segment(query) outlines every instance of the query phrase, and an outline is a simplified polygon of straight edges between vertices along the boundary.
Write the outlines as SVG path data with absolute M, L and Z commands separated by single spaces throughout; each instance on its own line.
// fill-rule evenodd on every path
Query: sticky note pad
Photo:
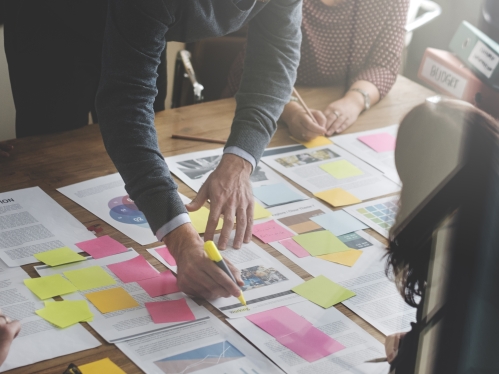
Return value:
M 264 218 L 268 218 L 268 217 L 272 216 L 272 213 L 263 207 L 257 202 L 255 200 L 254 205 L 254 214 L 253 219 L 256 220 Z
M 93 318 L 93 314 L 90 310 L 86 300 L 78 300 L 74 301 L 66 300 L 64 301 L 59 301 L 47 303 L 45 304 L 45 308 L 35 311 L 39 316 L 58 327 L 65 328 L 80 322 L 82 322 Z
M 126 372 L 124 371 L 108 358 L 100 360 L 87 364 L 83 365 L 79 365 L 78 367 L 82 374 L 126 374 Z
M 280 307 L 248 316 L 246 318 L 269 334 L 276 338 L 278 338 L 312 326 L 310 322 L 293 311 L 286 307 Z
M 324 308 L 328 308 L 345 300 L 355 296 L 355 293 L 333 282 L 324 276 L 322 275 L 293 288 L 292 291 Z
M 177 284 L 177 280 L 171 271 L 168 270 L 164 272 L 159 274 L 159 276 L 143 280 L 136 282 L 152 297 L 156 297 L 173 293 L 180 291 Z
M 304 197 L 291 188 L 288 184 L 284 183 L 277 183 L 253 188 L 253 195 L 258 199 L 268 206 L 280 205 L 292 202 L 299 201 L 304 199 Z
M 194 315 L 188 305 L 185 299 L 181 299 L 177 300 L 153 302 L 144 303 L 154 323 L 167 323 L 188 321 L 192 321 L 196 319 Z
M 336 236 L 339 236 L 359 230 L 367 229 L 369 227 L 363 223 L 344 211 L 336 211 L 312 217 L 310 219 L 319 225 L 323 228 L 331 232 Z
M 290 137 L 294 140 L 303 145 L 307 148 L 313 148 L 321 146 L 330 145 L 334 143 L 331 140 L 324 136 L 319 136 L 310 141 L 302 141 L 297 139 L 293 137 Z
M 77 247 L 91 255 L 95 259 L 101 258 L 120 253 L 126 252 L 127 248 L 123 245 L 117 241 L 106 235 L 106 236 L 99 237 L 94 239 L 78 243 L 75 243 Z
M 159 272 L 155 268 L 151 266 L 143 256 L 139 255 L 132 259 L 125 261 L 113 264 L 107 265 L 108 269 L 112 271 L 122 282 L 127 283 L 134 282 L 155 277 L 159 275 Z
M 287 239 L 285 239 L 278 242 L 281 244 L 292 253 L 299 258 L 310 256 L 309 252 L 307 251 L 291 238 Z
M 339 264 L 351 267 L 355 264 L 362 254 L 363 253 L 361 250 L 351 249 L 346 251 L 330 254 L 319 256 L 317 258 Z
M 294 242 L 295 241 L 308 252 L 313 256 L 317 256 L 334 253 L 350 250 L 345 244 L 329 231 L 324 230 L 320 231 L 302 234 L 293 237 Z
M 81 291 L 108 286 L 116 284 L 116 281 L 103 269 L 99 266 L 92 266 L 86 268 L 75 270 L 67 271 L 63 273 L 66 278 L 68 278 L 71 283 Z
M 351 177 L 358 176 L 364 174 L 364 172 L 350 162 L 346 160 L 340 160 L 320 165 L 321 170 L 322 169 L 337 179 L 343 179 Z
M 168 264 L 172 266 L 176 266 L 176 262 L 174 258 L 171 254 L 166 246 L 156 249 L 156 251 Z
M 362 202 L 362 201 L 352 194 L 345 190 L 341 188 L 332 189 L 316 193 L 314 193 L 315 196 L 325 201 L 335 207 L 345 206 Z
M 357 139 L 365 144 L 377 152 L 384 152 L 391 151 L 395 150 L 396 142 L 396 138 L 392 135 L 388 133 L 379 133 L 377 134 L 367 135 L 358 137 Z
M 68 294 L 77 291 L 76 287 L 67 280 L 63 278 L 60 274 L 54 274 L 54 275 L 39 277 L 40 278 L 25 279 L 24 284 L 37 296 L 42 300 L 43 300 L 57 296 Z
M 188 213 L 191 220 L 191 222 L 196 230 L 199 234 L 203 234 L 205 232 L 210 212 L 210 210 L 203 206 L 197 211 Z M 223 224 L 223 220 L 219 219 L 218 226 L 217 224 L 216 230 L 218 230 L 222 228 Z
M 120 310 L 138 307 L 139 305 L 135 299 L 125 290 L 121 287 L 118 287 L 109 289 L 85 294 L 85 297 L 102 313 L 108 313 Z
M 254 235 L 265 243 L 276 241 L 292 237 L 294 234 L 290 231 L 279 225 L 274 221 L 272 220 L 267 222 L 259 224 L 254 225 L 252 233 Z
M 50 266 L 56 266 L 64 264 L 76 262 L 85 260 L 85 257 L 80 255 L 67 247 L 64 247 L 35 254 L 34 253 L 34 257 L 40 261 Z

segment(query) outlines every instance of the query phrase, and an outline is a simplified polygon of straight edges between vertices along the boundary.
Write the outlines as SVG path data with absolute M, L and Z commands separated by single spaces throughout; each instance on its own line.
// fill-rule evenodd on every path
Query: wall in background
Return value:
M 0 141 L 4 140 L 13 139 L 15 136 L 15 109 L 10 86 L 10 81 L 8 73 L 7 63 L 4 51 L 4 44 L 3 27 L 0 25 Z

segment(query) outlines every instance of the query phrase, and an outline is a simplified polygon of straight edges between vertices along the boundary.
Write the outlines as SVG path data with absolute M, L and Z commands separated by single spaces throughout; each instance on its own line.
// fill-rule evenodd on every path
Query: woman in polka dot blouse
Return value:
M 330 136 L 343 131 L 354 123 L 362 111 L 375 104 L 387 94 L 395 82 L 399 69 L 404 43 L 406 19 L 410 0 L 303 0 L 303 7 L 301 59 L 298 69 L 296 85 L 321 86 L 344 84 L 348 89 L 342 98 L 329 104 L 324 111 L 312 110 L 317 123 L 311 120 L 302 107 L 292 99 L 286 106 L 281 117 L 288 126 L 291 134 L 301 140 L 310 140 L 320 135 Z M 233 63 L 226 88 L 223 94 L 224 98 L 232 96 L 237 92 L 243 71 L 244 53 L 241 53 Z

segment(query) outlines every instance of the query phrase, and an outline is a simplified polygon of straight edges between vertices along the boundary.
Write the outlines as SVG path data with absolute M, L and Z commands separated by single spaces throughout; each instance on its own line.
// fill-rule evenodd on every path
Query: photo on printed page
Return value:
M 328 149 L 323 149 L 316 151 L 310 151 L 276 159 L 274 160 L 286 168 L 290 168 L 314 163 L 335 158 L 340 156 Z
M 289 280 L 287 278 L 274 268 L 266 268 L 263 266 L 254 266 L 249 268 L 243 269 L 241 271 L 241 276 L 245 286 L 240 287 L 244 291 L 263 287 L 275 284 L 276 283 Z

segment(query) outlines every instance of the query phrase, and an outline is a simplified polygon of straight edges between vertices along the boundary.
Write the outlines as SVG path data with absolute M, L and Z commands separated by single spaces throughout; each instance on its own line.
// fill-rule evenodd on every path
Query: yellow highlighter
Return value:
M 237 284 L 237 282 L 234 277 L 232 273 L 229 269 L 218 249 L 213 241 L 208 241 L 204 243 L 204 249 L 209 259 L 211 260 L 223 271 Z M 246 306 L 246 302 L 244 297 L 242 291 L 238 298 L 241 303 Z

